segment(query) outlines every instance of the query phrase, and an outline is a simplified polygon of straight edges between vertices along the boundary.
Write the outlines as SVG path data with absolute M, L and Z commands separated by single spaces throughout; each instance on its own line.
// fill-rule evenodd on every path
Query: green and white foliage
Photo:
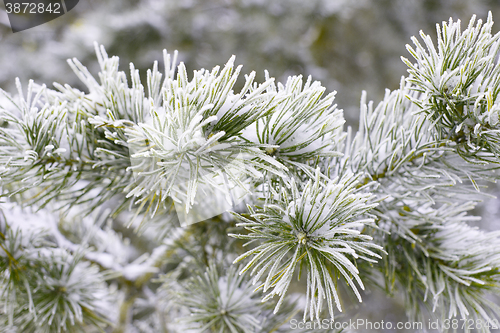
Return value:
M 243 275 L 238 275 L 235 267 L 229 268 L 225 275 L 220 276 L 218 268 L 213 264 L 208 267 L 206 272 L 186 282 L 179 292 L 179 305 L 188 307 L 190 314 L 182 319 L 184 322 L 189 323 L 188 327 L 196 329 L 192 332 L 203 332 L 210 331 L 214 332 L 249 333 L 257 332 L 260 327 L 260 322 L 259 317 L 261 310 L 260 302 L 253 292 L 251 283 L 245 280 Z
M 95 264 L 82 260 L 85 252 L 72 251 L 64 247 L 56 235 L 49 229 L 51 216 L 47 214 L 42 215 L 47 223 L 42 228 L 33 215 L 20 213 L 14 214 L 17 210 L 10 207 L 1 208 L 11 208 L 10 212 L 0 211 L 0 246 L 2 250 L 0 264 L 1 273 L 0 280 L 0 324 L 3 330 L 18 332 L 82 332 L 84 326 L 103 327 L 108 325 L 114 314 L 110 309 L 112 298 L 105 282 L 105 276 Z
M 337 173 L 360 172 L 364 175 L 363 187 L 378 197 L 379 204 L 371 213 L 375 215 L 378 228 L 373 236 L 376 244 L 382 245 L 388 253 L 382 262 L 381 271 L 385 276 L 385 288 L 390 293 L 394 292 L 398 283 L 402 288 L 407 304 L 407 312 L 413 318 L 422 319 L 423 308 L 427 308 L 442 319 L 455 317 L 480 319 L 491 324 L 499 309 L 484 295 L 492 292 L 498 294 L 498 266 L 495 262 L 500 252 L 492 244 L 498 242 L 498 234 L 475 231 L 465 223 L 476 219 L 466 215 L 486 195 L 479 193 L 482 183 L 496 180 L 499 161 L 487 144 L 478 150 L 457 136 L 442 135 L 447 113 L 444 109 L 454 108 L 453 101 L 444 97 L 440 99 L 431 78 L 436 78 L 435 74 L 424 76 L 423 72 L 432 68 L 446 72 L 454 62 L 442 63 L 435 59 L 427 63 L 430 67 L 421 66 L 419 74 L 414 71 L 416 65 L 411 65 L 411 77 L 401 83 L 401 89 L 392 92 L 388 91 L 383 101 L 375 108 L 362 97 L 360 129 L 353 139 L 348 139 L 344 149 L 344 156 L 333 161 Z M 485 47 L 463 45 L 455 48 L 457 57 L 472 52 L 481 52 Z M 499 86 L 489 80 L 496 75 L 481 68 L 489 89 Z M 440 56 L 455 49 L 440 42 Z M 474 69 L 463 67 L 460 75 L 465 78 L 471 76 Z M 483 39 L 491 40 L 495 38 L 488 34 L 491 24 L 484 31 Z M 421 50 L 414 53 L 424 57 L 426 53 Z M 458 32 L 458 23 L 449 23 Z M 489 135 L 499 135 L 494 131 L 490 131 Z M 425 37 L 426 43 L 430 43 L 430 37 Z M 456 93 L 466 100 L 462 93 Z M 467 155 L 464 149 L 472 153 Z
M 242 68 L 234 66 L 234 56 L 221 68 L 194 71 L 191 77 L 176 56 L 164 52 L 165 72 L 155 62 L 144 82 L 132 63 L 129 75 L 119 70 L 119 57 L 109 57 L 103 47 L 96 47 L 100 70 L 97 80 L 76 58 L 68 62 L 87 88 L 86 93 L 67 85 L 55 84 L 55 90 L 29 82 L 26 94 L 18 82 L 18 96 L 0 93 L 0 176 L 3 214 L 0 221 L 1 324 L 9 330 L 27 332 L 77 332 L 99 327 L 114 332 L 286 332 L 289 319 L 301 316 L 303 320 L 335 319 L 337 311 L 350 310 L 343 291 L 361 303 L 364 287 L 382 286 L 389 294 L 402 293 L 409 317 L 422 320 L 428 314 L 444 319 L 480 320 L 491 325 L 500 315 L 500 309 L 489 297 L 500 294 L 500 264 L 499 233 L 475 230 L 469 224 L 477 219 L 470 212 L 487 195 L 482 192 L 487 183 L 498 180 L 499 157 L 499 36 L 491 34 L 491 15 L 484 27 L 473 20 L 462 34 L 458 21 L 439 25 L 437 48 L 427 35 L 422 34 L 427 50 L 414 39 L 416 49 L 408 48 L 418 63 L 408 62 L 410 76 L 376 106 L 362 95 L 359 131 L 344 130 L 343 113 L 333 104 L 335 93 L 327 94 L 321 84 L 297 75 L 278 85 L 268 76 L 259 84 L 254 71 L 243 78 L 240 91 L 234 91 Z M 109 317 L 103 309 L 111 302 L 120 303 Z M 244 200 L 248 207 L 236 206 L 232 215 L 222 212 Z M 302 291 L 302 299 L 290 301 L 292 292 Z M 17 206 L 30 206 L 32 212 L 23 211 Z
M 500 252 L 496 246 L 500 240 L 498 232 L 483 232 L 466 225 L 473 218 L 465 214 L 474 206 L 469 204 L 461 206 L 443 206 L 436 213 L 428 208 L 428 212 L 409 212 L 400 216 L 406 225 L 412 225 L 411 232 L 414 238 L 407 242 L 400 242 L 397 235 L 389 237 L 387 249 L 392 262 L 387 262 L 388 280 L 393 282 L 387 286 L 391 292 L 397 279 L 407 291 L 404 295 L 407 303 L 414 305 L 406 307 L 410 318 L 422 320 L 423 308 L 431 311 L 441 320 L 448 318 L 472 319 L 476 322 L 482 322 L 482 332 L 488 332 L 487 326 L 492 326 L 500 308 L 496 303 L 488 298 L 487 294 L 498 293 L 500 285 L 500 273 L 498 267 Z M 427 222 L 421 221 L 428 218 Z
M 364 214 L 376 205 L 367 203 L 371 196 L 369 194 L 353 193 L 356 184 L 354 176 L 331 180 L 327 183 L 322 182 L 318 168 L 314 182 L 311 180 L 304 185 L 297 185 L 293 179 L 287 186 L 270 190 L 263 207 L 255 210 L 249 206 L 250 214 L 248 218 L 241 215 L 235 215 L 241 221 L 238 225 L 250 231 L 247 235 L 232 235 L 251 242 L 260 241 L 259 245 L 237 258 L 235 262 L 252 257 L 240 272 L 251 270 L 254 285 L 267 273 L 266 280 L 259 286 L 264 292 L 271 291 L 262 299 L 265 301 L 277 295 L 281 297 L 275 308 L 276 313 L 283 301 L 295 272 L 305 267 L 307 274 L 307 297 L 304 318 L 318 319 L 326 298 L 331 319 L 334 317 L 334 304 L 342 311 L 335 281 L 342 276 L 361 301 L 358 287 L 365 289 L 353 260 L 358 258 L 374 262 L 370 257 L 382 258 L 371 249 L 382 249 L 371 242 L 371 237 L 360 233 L 364 226 L 373 222 L 371 218 L 362 218 Z
M 186 196 L 186 211 L 193 205 L 199 183 L 216 187 L 221 186 L 220 180 L 224 175 L 234 182 L 240 183 L 241 175 L 255 177 L 261 176 L 258 168 L 266 166 L 260 160 L 273 161 L 253 145 L 246 144 L 239 136 L 242 130 L 273 110 L 276 100 L 275 95 L 264 91 L 273 83 L 271 79 L 260 85 L 253 84 L 255 73 L 249 75 L 241 92 L 235 95 L 232 90 L 242 66 L 233 69 L 234 57 L 229 60 L 219 75 L 219 66 L 210 72 L 203 70 L 195 71 L 193 79 L 189 82 L 184 64 L 179 65 L 177 78 L 167 77 L 159 90 L 161 75 L 154 71 L 151 77 L 159 79 L 151 85 L 159 91 L 150 98 L 151 110 L 148 121 L 127 128 L 126 133 L 130 147 L 132 160 L 139 159 L 143 162 L 130 168 L 140 176 L 148 174 L 128 194 L 128 196 L 142 197 L 141 201 L 146 202 L 146 197 L 152 197 L 149 202 L 169 196 L 178 197 Z M 174 186 L 181 185 L 180 189 Z
M 301 75 L 289 78 L 285 85 L 278 83 L 277 90 L 273 87 L 278 95 L 286 96 L 276 108 L 273 113 L 255 122 L 254 126 L 247 128 L 246 135 L 249 139 L 257 143 L 271 145 L 266 150 L 267 155 L 272 156 L 285 165 L 307 171 L 307 164 L 312 160 L 332 156 L 340 156 L 341 154 L 335 151 L 339 142 L 343 139 L 342 126 L 344 122 L 341 110 L 337 110 L 333 102 L 336 93 L 332 93 L 322 98 L 326 89 L 318 82 L 313 82 L 310 76 L 304 85 Z M 313 178 L 313 172 L 309 171 L 309 176 Z
M 169 299 L 173 304 L 177 304 L 178 310 L 173 314 L 170 329 L 192 333 L 203 332 L 227 332 L 236 333 L 240 332 L 259 333 L 275 332 L 280 333 L 290 332 L 290 319 L 300 322 L 301 309 L 297 306 L 303 297 L 295 295 L 284 301 L 279 312 L 272 311 L 277 302 L 261 302 L 256 294 L 248 275 L 239 275 L 236 265 L 225 269 L 211 262 L 204 271 L 194 271 L 192 277 L 179 283 L 174 279 L 164 276 L 162 280 L 164 284 L 160 293 L 164 299 Z M 304 325 L 303 329 L 297 328 L 293 330 L 300 333 L 319 332 L 330 333 L 339 331 L 316 324 L 315 329 L 311 330 Z
M 468 196 L 480 189 L 476 182 L 483 179 L 492 181 L 496 178 L 492 172 L 494 165 L 487 168 L 468 163 L 456 154 L 452 143 L 445 139 L 435 139 L 432 124 L 426 116 L 419 113 L 419 108 L 410 101 L 420 95 L 411 90 L 411 85 L 402 81 L 400 89 L 391 92 L 387 90 L 384 99 L 375 108 L 372 102 L 366 103 L 366 93 L 363 93 L 361 101 L 360 129 L 352 140 L 350 132 L 344 148 L 344 157 L 338 158 L 326 166 L 335 166 L 335 173 L 343 174 L 346 172 L 363 173 L 362 185 L 370 188 L 381 198 L 392 197 L 384 203 L 391 202 L 395 199 L 418 203 L 430 203 L 442 202 L 443 198 Z M 453 192 L 449 191 L 450 186 L 463 183 L 470 180 L 476 187 L 461 186 Z
M 422 93 L 423 97 L 413 100 L 435 124 L 439 137 L 452 139 L 456 144 L 456 149 L 459 154 L 472 162 L 490 161 L 498 160 L 500 151 L 499 126 L 499 116 L 500 108 L 498 100 L 500 89 L 500 68 L 497 63 L 500 49 L 500 34 L 491 35 L 493 21 L 490 13 L 485 25 L 480 19 L 474 27 L 475 15 L 471 20 L 466 30 L 462 32 L 460 28 L 460 21 L 445 23 L 441 27 L 437 24 L 437 46 L 434 45 L 430 36 L 421 33 L 425 47 L 415 38 L 411 39 L 417 48 L 406 47 L 418 63 L 413 64 L 406 59 L 402 58 L 410 68 L 408 81 L 414 84 L 413 89 Z
M 131 64 L 132 87 L 128 86 L 125 72 L 118 71 L 118 57 L 109 58 L 103 48 L 96 48 L 101 68 L 100 85 L 76 59 L 69 63 L 89 89 L 89 93 L 83 99 L 90 103 L 78 101 L 74 108 L 84 108 L 89 117 L 88 122 L 98 129 L 104 129 L 105 138 L 116 146 L 126 147 L 128 155 L 116 154 L 116 149 L 100 148 L 95 152 L 109 163 L 131 163 L 126 170 L 134 174 L 134 179 L 123 190 L 128 198 L 133 198 L 137 204 L 153 217 L 169 196 L 185 203 L 186 212 L 194 203 L 199 184 L 221 187 L 222 174 L 231 181 L 245 188 L 241 181 L 242 176 L 251 177 L 260 177 L 260 169 L 272 170 L 279 175 L 284 175 L 278 170 L 281 166 L 254 145 L 248 144 L 239 135 L 242 130 L 260 118 L 272 112 L 279 99 L 274 92 L 266 92 L 274 80 L 270 79 L 261 85 L 254 83 L 255 72 L 248 75 L 240 93 L 236 94 L 232 90 L 242 66 L 235 68 L 233 57 L 221 71 L 218 66 L 210 72 L 205 70 L 195 71 L 193 78 L 189 81 L 184 64 L 180 64 L 175 75 L 176 54 L 171 62 L 169 53 L 164 54 L 166 67 L 164 81 L 156 63 L 152 71 L 148 71 L 147 86 L 141 84 L 138 73 Z M 68 96 L 68 88 L 58 87 Z
M 80 105 L 89 101 L 81 96 L 85 95 L 68 87 L 64 88 L 65 94 L 48 89 L 44 86 L 37 86 L 30 80 L 26 97 L 18 81 L 19 95 L 14 99 L 1 90 L 5 101 L 0 108 L 0 119 L 4 125 L 0 131 L 2 169 L 1 173 L 3 194 L 11 197 L 16 196 L 23 199 L 26 204 L 42 207 L 55 202 L 61 208 L 69 208 L 77 203 L 93 202 L 90 208 L 95 208 L 112 197 L 122 192 L 122 188 L 129 183 L 123 168 L 130 164 L 126 148 L 115 145 L 104 137 L 104 133 L 89 124 L 89 116 Z M 98 157 L 99 150 L 110 148 L 122 159 L 104 160 Z M 111 185 L 103 189 L 103 183 Z

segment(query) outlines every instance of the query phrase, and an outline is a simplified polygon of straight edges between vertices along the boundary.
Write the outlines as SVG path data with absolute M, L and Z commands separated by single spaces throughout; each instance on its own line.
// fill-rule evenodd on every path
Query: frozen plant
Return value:
M 87 88 L 86 92 L 58 83 L 53 90 L 30 82 L 25 92 L 18 81 L 18 94 L 14 96 L 2 91 L 0 102 L 0 171 L 2 195 L 0 229 L 0 293 L 2 330 L 18 332 L 231 332 L 286 332 L 292 317 L 308 320 L 335 319 L 349 304 L 347 294 L 362 302 L 362 289 L 380 286 L 390 295 L 398 291 L 405 299 L 408 316 L 416 321 L 432 315 L 442 319 L 474 320 L 477 331 L 487 332 L 499 322 L 500 308 L 493 299 L 500 294 L 500 233 L 477 230 L 467 224 L 477 218 L 470 211 L 487 196 L 483 190 L 487 183 L 497 181 L 500 162 L 500 68 L 499 64 L 500 34 L 492 35 L 491 13 L 484 25 L 473 18 L 464 32 L 453 20 L 438 27 L 437 44 L 422 32 L 423 45 L 414 38 L 415 48 L 408 47 L 416 62 L 405 59 L 410 75 L 402 79 L 400 89 L 388 92 L 377 107 L 362 94 L 359 131 L 343 128 L 343 114 L 333 103 L 335 94 L 324 95 L 325 89 L 311 78 L 291 77 L 284 85 L 267 76 L 264 82 L 257 83 L 253 72 L 245 76 L 240 89 L 235 89 L 241 69 L 230 59 L 224 67 L 187 73 L 185 66 L 165 51 L 163 74 L 155 62 L 143 85 L 138 71 L 130 64 L 130 76 L 118 69 L 118 57 L 109 57 L 103 47 L 95 46 L 101 70 L 97 79 L 76 58 L 68 62 Z M 212 209 L 207 201 L 228 200 L 233 205 L 232 214 Z M 290 297 L 291 291 L 301 291 L 302 298 Z

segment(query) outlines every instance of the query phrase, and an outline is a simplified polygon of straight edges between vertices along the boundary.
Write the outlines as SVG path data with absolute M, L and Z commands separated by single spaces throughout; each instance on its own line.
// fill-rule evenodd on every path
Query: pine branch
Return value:
M 418 41 L 414 36 L 412 40 L 416 47 L 416 50 L 409 46 L 406 47 L 418 63 L 414 64 L 404 58 L 402 59 L 410 68 L 408 81 L 414 85 L 413 89 L 421 92 L 424 96 L 414 102 L 420 107 L 422 112 L 430 117 L 435 124 L 438 137 L 456 140 L 456 152 L 472 163 L 498 163 L 500 149 L 499 128 L 499 107 L 496 101 L 500 90 L 500 68 L 498 64 L 498 56 L 500 49 L 500 34 L 492 35 L 491 30 L 493 23 L 491 11 L 484 26 L 480 19 L 474 27 L 475 16 L 473 16 L 466 30 L 460 31 L 460 21 L 454 22 L 450 19 L 448 24 L 444 22 L 442 28 L 437 24 L 437 49 L 428 35 L 420 34 L 427 50 Z
M 370 257 L 382 258 L 369 248 L 382 249 L 369 241 L 371 237 L 360 233 L 360 229 L 374 220 L 361 217 L 376 205 L 367 203 L 371 196 L 367 194 L 354 194 L 355 178 L 347 177 L 323 183 L 318 170 L 314 182 L 310 181 L 303 187 L 298 185 L 292 180 L 288 186 L 271 191 L 263 207 L 256 210 L 249 206 L 250 219 L 240 215 L 235 216 L 243 222 L 238 224 L 251 232 L 247 235 L 237 234 L 231 236 L 255 242 L 260 241 L 259 245 L 237 258 L 235 262 L 252 257 L 239 274 L 251 269 L 254 285 L 267 271 L 267 279 L 258 287 L 265 291 L 272 289 L 262 300 L 266 301 L 276 295 L 280 296 L 275 312 L 280 308 L 297 267 L 307 267 L 307 299 L 304 318 L 318 319 L 322 308 L 323 299 L 327 299 L 330 316 L 334 317 L 334 302 L 341 312 L 340 302 L 335 282 L 338 277 L 343 277 L 361 301 L 361 297 L 354 281 L 364 290 L 364 287 L 354 263 L 350 260 L 358 258 L 374 262 Z
M 14 327 L 25 332 L 80 332 L 84 326 L 89 325 L 96 327 L 109 326 L 107 303 L 110 299 L 108 289 L 104 282 L 105 277 L 95 266 L 83 261 L 82 252 L 72 254 L 64 249 L 49 241 L 51 235 L 41 227 L 26 226 L 32 221 L 24 220 L 25 225 L 21 228 L 17 223 L 13 229 L 2 213 L 0 224 L 2 231 L 0 262 L 0 284 L 1 304 L 3 308 L 4 315 L 0 316 L 0 322 L 3 327 Z M 80 278 L 84 273 L 85 279 Z
M 500 310 L 486 295 L 500 293 L 500 254 L 493 244 L 498 242 L 499 233 L 486 233 L 470 228 L 466 223 L 476 218 L 467 214 L 485 195 L 481 191 L 486 183 L 498 180 L 500 144 L 498 94 L 500 90 L 499 50 L 500 34 L 491 35 L 491 13 L 485 25 L 472 19 L 467 29 L 461 33 L 459 21 L 439 25 L 437 46 L 422 32 L 425 47 L 413 38 L 416 48 L 408 47 L 417 64 L 408 63 L 410 75 L 395 92 L 388 92 L 376 107 L 362 95 L 359 131 L 352 137 L 350 128 L 344 133 L 342 112 L 333 105 L 335 93 L 324 96 L 325 88 L 310 78 L 304 83 L 301 76 L 292 77 L 282 86 L 267 75 L 264 83 L 255 83 L 255 72 L 247 75 L 241 92 L 233 90 L 241 70 L 232 57 L 223 68 L 195 71 L 190 79 L 184 65 L 164 51 L 165 73 L 160 73 L 157 62 L 148 72 L 145 86 L 133 64 L 130 68 L 130 83 L 125 72 L 119 71 L 119 58 L 108 56 L 103 47 L 95 47 L 101 69 L 97 80 L 76 58 L 68 62 L 89 92 L 56 84 L 57 91 L 29 83 L 26 96 L 18 83 L 19 96 L 13 98 L 4 91 L 0 111 L 0 169 L 2 196 L 37 209 L 64 209 L 69 222 L 47 222 L 43 232 L 36 226 L 0 221 L 0 287 L 4 314 L 1 324 L 30 332 L 81 331 L 88 325 L 102 327 L 108 323 L 97 298 L 110 292 L 103 269 L 113 269 L 122 276 L 121 287 L 127 288 L 116 332 L 147 322 L 132 316 L 132 309 L 151 306 L 163 314 L 190 314 L 176 328 L 225 332 L 281 331 L 285 318 L 279 309 L 297 313 L 296 306 L 286 300 L 293 277 L 306 272 L 304 320 L 320 320 L 326 303 L 331 320 L 336 308 L 342 312 L 338 283 L 344 283 L 360 300 L 365 281 L 375 280 L 376 271 L 363 265 L 382 262 L 376 266 L 385 278 L 385 288 L 390 295 L 399 285 L 408 305 L 410 318 L 418 318 L 427 307 L 443 318 L 479 319 L 492 323 Z M 117 231 L 100 227 L 105 219 L 125 216 L 147 242 L 139 257 L 116 262 L 117 252 L 128 251 Z M 239 206 L 233 218 L 219 217 L 201 194 L 213 193 L 213 201 L 229 200 L 235 206 L 232 189 L 247 194 L 248 214 Z M 172 269 L 159 280 L 166 299 L 159 301 L 150 288 L 151 279 L 165 267 Z M 189 213 L 194 222 L 208 218 L 204 223 L 176 228 Z M 230 262 L 243 262 L 238 276 L 234 265 L 224 276 L 222 269 Z M 86 220 L 70 215 L 75 207 L 90 214 Z M 251 283 L 264 292 L 263 305 L 252 292 Z M 166 289 L 173 286 L 180 289 L 176 303 Z M 152 327 L 166 330 L 168 325 L 151 318 Z M 121 244 L 113 250 L 98 244 L 106 241 Z M 242 240 L 253 247 L 243 249 Z M 136 212 L 120 215 L 127 208 Z

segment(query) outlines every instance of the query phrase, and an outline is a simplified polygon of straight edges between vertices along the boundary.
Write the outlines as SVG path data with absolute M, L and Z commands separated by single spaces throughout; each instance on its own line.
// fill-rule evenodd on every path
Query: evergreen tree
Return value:
M 467 222 L 478 218 L 469 212 L 488 195 L 482 191 L 488 182 L 496 182 L 500 160 L 500 65 L 500 34 L 492 35 L 491 13 L 485 24 L 473 18 L 463 32 L 458 21 L 438 24 L 436 45 L 425 33 L 408 48 L 415 62 L 402 58 L 410 70 L 397 91 L 388 91 L 377 107 L 362 95 L 359 131 L 344 128 L 344 117 L 320 83 L 298 76 L 290 77 L 285 84 L 277 83 L 266 73 L 263 83 L 255 82 L 255 72 L 245 76 L 243 87 L 237 92 L 234 87 L 241 70 L 232 57 L 222 69 L 198 70 L 191 77 L 182 63 L 177 66 L 177 54 L 164 53 L 165 70 L 161 73 L 156 62 L 147 73 L 145 85 L 132 63 L 129 76 L 118 69 L 119 60 L 95 45 L 100 69 L 97 80 L 76 58 L 68 62 L 88 91 L 55 83 L 55 90 L 30 82 L 25 92 L 18 80 L 18 94 L 0 93 L 0 172 L 2 191 L 0 222 L 0 332 L 289 332 L 292 317 L 305 320 L 338 319 L 351 295 L 361 303 L 363 289 L 381 287 L 390 295 L 398 293 L 404 297 L 409 319 L 425 321 L 428 315 L 444 320 L 474 320 L 473 330 L 486 332 L 499 321 L 500 308 L 491 298 L 500 293 L 500 233 L 473 229 Z M 319 332 L 324 328 L 305 328 L 301 331 Z

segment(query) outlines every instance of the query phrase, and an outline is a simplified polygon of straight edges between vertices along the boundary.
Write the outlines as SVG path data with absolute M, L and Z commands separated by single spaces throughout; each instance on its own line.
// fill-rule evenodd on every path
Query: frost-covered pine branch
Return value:
M 235 92 L 242 66 L 234 66 L 234 56 L 221 68 L 195 70 L 191 76 L 175 54 L 164 53 L 164 73 L 155 61 L 144 82 L 132 63 L 128 74 L 119 70 L 119 57 L 109 57 L 103 47 L 95 45 L 100 68 L 97 78 L 75 58 L 68 63 L 87 88 L 86 92 L 59 83 L 52 89 L 29 82 L 25 92 L 18 80 L 17 96 L 0 91 L 0 170 L 1 184 L 0 265 L 1 319 L 6 331 L 33 332 L 100 330 L 112 332 L 286 332 L 289 319 L 317 320 L 339 318 L 337 313 L 349 308 L 345 295 L 354 295 L 355 302 L 362 302 L 362 290 L 380 285 L 390 294 L 402 293 L 409 317 L 422 320 L 427 316 L 481 320 L 491 326 L 500 316 L 500 308 L 489 298 L 500 293 L 500 266 L 499 233 L 476 230 L 467 223 L 476 219 L 471 213 L 477 203 L 487 197 L 483 187 L 498 179 L 500 130 L 498 35 L 491 35 L 491 14 L 484 26 L 473 19 L 466 30 L 460 31 L 460 21 L 439 25 L 437 46 L 422 32 L 425 48 L 415 38 L 416 49 L 407 47 L 417 63 L 404 59 L 410 74 L 395 91 L 389 91 L 377 106 L 362 95 L 359 131 L 345 130 L 342 112 L 334 103 L 335 93 L 326 94 L 320 83 L 297 75 L 277 85 L 267 72 L 263 83 L 255 82 L 255 72 L 244 76 Z M 116 311 L 105 313 L 112 302 Z
M 303 318 L 319 319 L 323 301 L 326 297 L 330 316 L 334 317 L 333 303 L 341 312 L 341 304 L 334 282 L 341 277 L 348 283 L 357 296 L 361 300 L 358 288 L 365 289 L 353 260 L 359 258 L 369 261 L 377 262 L 369 257 L 382 258 L 369 248 L 382 249 L 370 242 L 371 236 L 362 235 L 360 231 L 365 225 L 374 222 L 368 218 L 359 218 L 376 205 L 367 203 L 370 194 L 354 194 L 355 180 L 348 176 L 342 179 L 334 179 L 326 184 L 321 181 L 318 168 L 315 178 L 299 188 L 293 180 L 287 185 L 271 190 L 269 195 L 265 198 L 264 207 L 255 211 L 249 206 L 250 219 L 242 216 L 236 216 L 243 222 L 238 224 L 251 232 L 247 235 L 233 235 L 253 242 L 260 239 L 261 244 L 235 259 L 235 263 L 251 256 L 251 259 L 241 272 L 251 269 L 254 285 L 267 272 L 266 280 L 259 287 L 265 292 L 272 290 L 262 299 L 265 301 L 275 296 L 281 296 L 274 312 L 279 310 L 295 272 L 305 267 L 307 274 L 307 299 Z

